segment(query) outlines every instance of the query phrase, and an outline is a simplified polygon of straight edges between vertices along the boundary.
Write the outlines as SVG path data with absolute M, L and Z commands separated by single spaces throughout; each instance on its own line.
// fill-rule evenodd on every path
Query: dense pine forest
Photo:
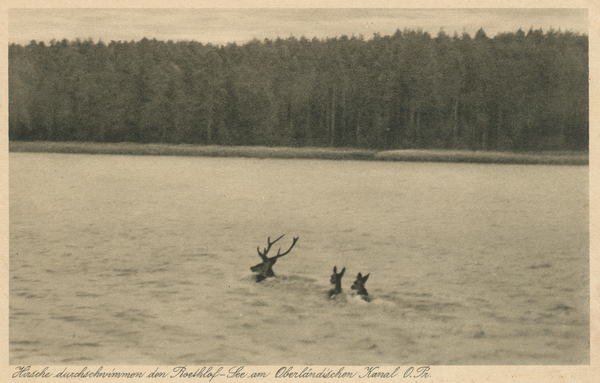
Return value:
M 399 30 L 391 36 L 374 35 L 372 39 L 345 36 L 325 39 L 287 38 L 218 46 L 191 41 L 167 42 L 146 39 L 136 42 L 96 42 L 92 40 L 33 42 L 25 46 L 9 45 L 9 139 L 14 140 L 180 143 L 222 145 L 243 145 L 337 147 L 383 149 L 428 148 L 523 151 L 550 150 L 588 150 L 588 36 L 568 32 L 535 30 L 505 33 L 489 38 L 482 29 L 473 37 L 467 34 L 450 36 L 441 31 L 435 38 L 423 31 Z

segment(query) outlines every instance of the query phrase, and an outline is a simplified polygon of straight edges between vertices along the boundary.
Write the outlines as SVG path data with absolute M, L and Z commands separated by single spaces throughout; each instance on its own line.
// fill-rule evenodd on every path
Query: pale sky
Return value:
M 318 8 L 290 8 L 268 9 L 264 8 L 202 9 L 94 9 L 38 8 L 34 9 L 9 9 L 9 43 L 27 44 L 32 40 L 40 41 L 85 39 L 91 38 L 95 41 L 138 41 L 144 37 L 167 41 L 191 40 L 218 45 L 234 42 L 241 44 L 256 38 L 260 40 L 303 36 L 309 39 L 330 37 L 349 36 L 362 34 L 366 39 L 372 38 L 375 32 L 385 35 L 393 34 L 396 29 L 421 29 L 435 36 L 442 29 L 449 35 L 466 32 L 473 36 L 481 26 L 491 38 L 499 32 L 515 32 L 520 28 L 526 32 L 531 28 L 547 31 L 551 29 L 588 34 L 588 13 L 586 9 L 412 9 L 338 8 L 334 9 Z

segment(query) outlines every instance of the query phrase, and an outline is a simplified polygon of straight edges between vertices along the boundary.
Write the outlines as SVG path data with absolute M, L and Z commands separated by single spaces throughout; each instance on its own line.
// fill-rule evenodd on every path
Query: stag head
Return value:
M 260 251 L 260 247 L 257 247 L 257 251 L 263 262 L 251 267 L 251 271 L 258 273 L 256 276 L 256 281 L 259 282 L 267 278 L 276 276 L 275 275 L 272 268 L 279 258 L 289 253 L 295 245 L 299 238 L 299 237 L 293 238 L 293 242 L 289 249 L 285 252 L 281 254 L 281 247 L 275 256 L 268 258 L 267 254 L 270 250 L 273 244 L 280 240 L 284 235 L 283 235 L 278 238 L 272 242 L 270 241 L 270 237 L 268 237 L 268 246 L 262 250 L 263 252 Z

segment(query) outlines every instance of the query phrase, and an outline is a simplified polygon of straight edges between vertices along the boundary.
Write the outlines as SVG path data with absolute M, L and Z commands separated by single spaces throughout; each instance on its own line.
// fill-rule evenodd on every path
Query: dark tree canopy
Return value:
M 481 28 L 472 39 L 468 34 L 449 36 L 442 31 L 435 38 L 422 31 L 400 30 L 390 36 L 375 35 L 370 41 L 359 36 L 309 40 L 303 37 L 260 41 L 256 39 L 242 45 L 233 43 L 222 46 L 185 41 L 179 42 L 144 39 L 137 42 L 94 42 L 90 40 L 32 42 L 25 47 L 13 44 L 9 48 L 9 136 L 11 140 L 31 140 L 115 142 L 124 141 L 234 145 L 328 146 L 385 149 L 410 148 L 446 148 L 488 150 L 588 150 L 588 36 L 569 32 L 532 30 L 528 32 L 502 33 L 490 39 Z

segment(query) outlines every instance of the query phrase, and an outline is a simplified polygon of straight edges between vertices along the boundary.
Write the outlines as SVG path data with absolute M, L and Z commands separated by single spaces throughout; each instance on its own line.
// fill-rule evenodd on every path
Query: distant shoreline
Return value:
M 364 149 L 340 148 L 294 148 L 288 147 L 193 145 L 189 144 L 165 144 L 67 142 L 26 141 L 9 141 L 9 152 L 67 153 L 76 154 L 146 155 L 193 156 L 262 158 L 348 160 L 435 162 L 521 164 L 575 165 L 584 166 L 590 165 L 588 152 L 565 151 L 547 152 L 525 152 L 521 153 L 509 152 L 478 151 L 460 150 L 415 149 L 380 151 Z

